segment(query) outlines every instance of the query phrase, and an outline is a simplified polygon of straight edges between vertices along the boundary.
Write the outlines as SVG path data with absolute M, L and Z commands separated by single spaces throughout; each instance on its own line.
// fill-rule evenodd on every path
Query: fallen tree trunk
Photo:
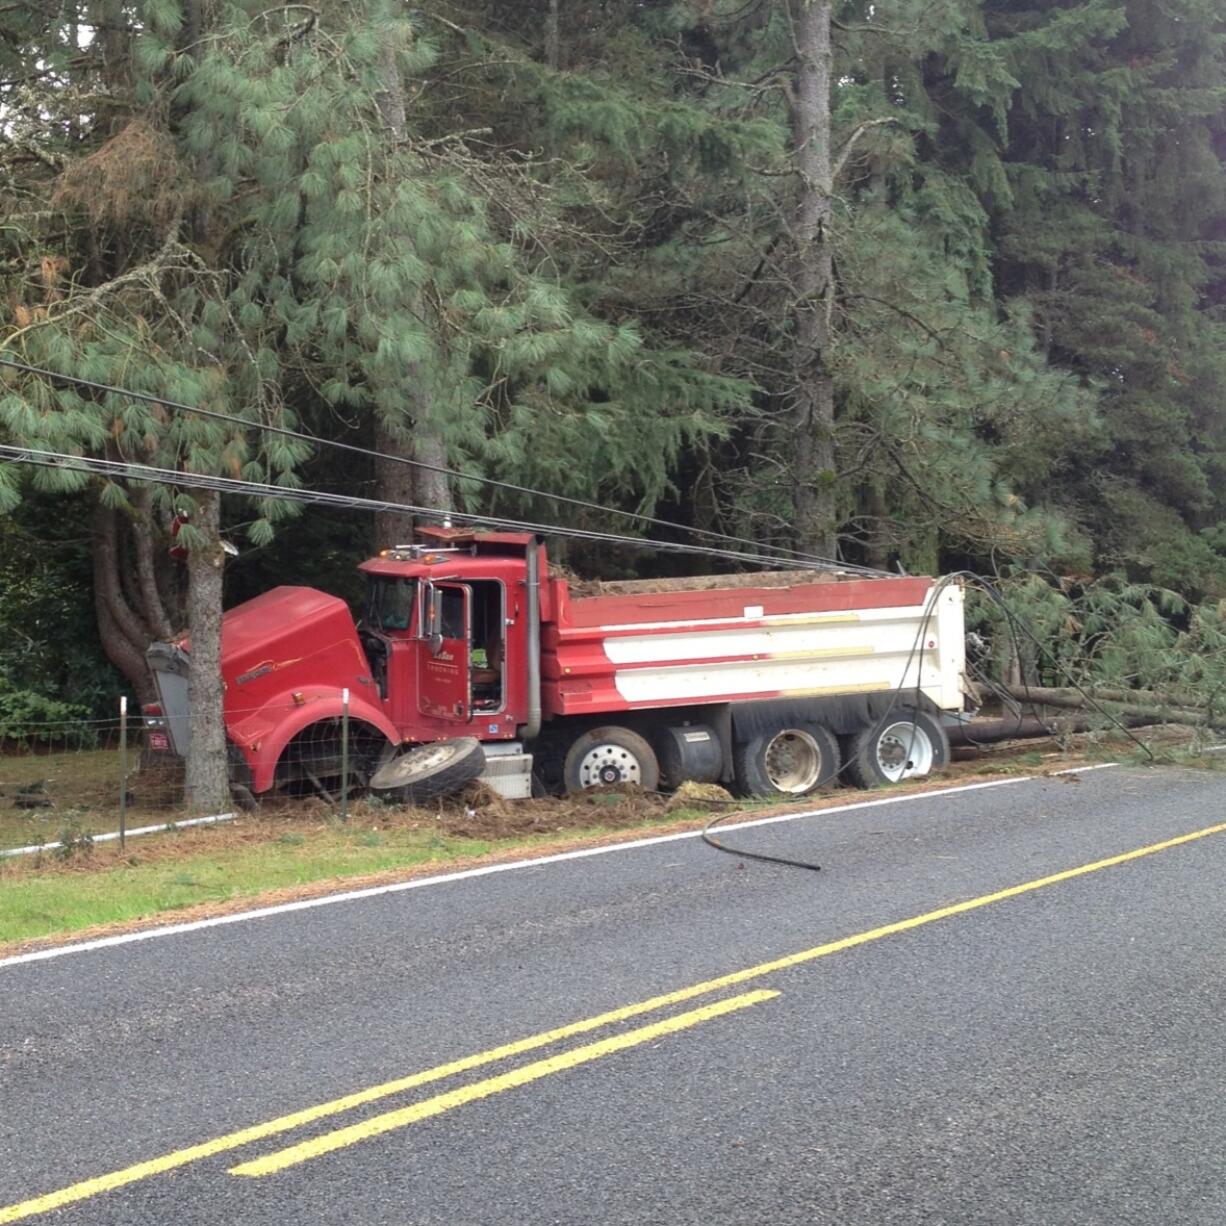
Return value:
M 1226 717 L 1212 715 L 1207 709 L 1185 706 L 1168 705 L 1151 693 L 1143 691 L 1088 691 L 1084 693 L 1074 689 L 1008 685 L 1004 689 L 1019 702 L 1066 709 L 1083 710 L 1099 709 L 1111 717 L 1123 721 L 1133 719 L 1154 723 L 1174 723 L 1208 728 L 1217 731 L 1226 731 Z M 1108 694 L 1129 695 L 1126 701 L 1109 698 Z
M 1156 709 L 1172 708 L 1207 712 L 1203 697 L 1184 692 L 1159 692 L 1152 690 L 1130 690 L 1087 686 L 1086 692 L 1096 701 Z M 1026 686 L 1019 683 L 1005 686 L 1015 698 L 1024 701 L 1038 701 L 1055 706 L 1085 706 L 1085 698 L 1080 690 L 1070 687 L 1055 688 L 1051 687 Z
M 1043 719 L 1036 716 L 1020 716 L 973 720 L 948 729 L 951 746 L 981 746 L 1005 741 L 1057 737 L 1091 731 L 1095 725 L 1095 721 L 1083 715 L 1071 713 Z M 1145 727 L 1156 723 L 1153 719 L 1136 716 L 1121 717 L 1120 722 L 1129 728 Z

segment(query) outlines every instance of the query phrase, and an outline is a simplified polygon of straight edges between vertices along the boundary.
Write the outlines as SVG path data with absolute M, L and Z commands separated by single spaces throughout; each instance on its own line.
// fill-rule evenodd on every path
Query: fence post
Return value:
M 126 826 L 127 779 L 128 770 L 127 763 L 127 696 L 123 694 L 120 698 L 120 790 L 119 813 L 119 843 L 121 851 L 125 848 Z
M 342 768 L 341 791 L 341 819 L 343 823 L 348 821 L 349 761 L 349 710 L 350 692 L 347 687 L 342 690 L 342 729 L 341 764 Z

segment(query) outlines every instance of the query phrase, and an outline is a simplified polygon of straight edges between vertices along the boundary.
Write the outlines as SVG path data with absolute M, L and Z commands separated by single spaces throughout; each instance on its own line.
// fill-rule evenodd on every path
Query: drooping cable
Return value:
M 751 539 L 690 526 L 565 495 L 538 490 L 494 478 L 465 473 L 455 469 L 367 448 L 337 440 L 330 440 L 287 427 L 254 421 L 213 410 L 36 366 L 0 354 L 0 365 L 50 380 L 142 402 L 228 424 L 339 451 L 394 463 L 526 496 L 547 499 L 559 504 L 630 519 L 648 526 L 684 533 L 696 538 L 752 547 L 760 555 L 765 548 L 781 559 L 789 559 L 807 569 L 818 563 L 824 568 L 869 575 L 883 575 L 889 572 L 830 559 L 781 546 L 764 545 Z
M 185 488 L 202 489 L 254 498 L 263 498 L 350 509 L 438 517 L 443 513 L 433 508 L 313 490 L 282 486 L 163 468 L 126 461 L 115 461 L 0 443 L 0 458 L 47 468 L 82 471 L 104 476 Z M 449 512 L 451 520 L 474 527 L 535 533 L 542 535 L 660 552 L 704 556 L 750 563 L 768 568 L 785 566 L 816 571 L 829 569 L 824 562 L 801 563 L 797 560 L 696 545 L 664 541 L 459 512 Z
M 719 841 L 710 833 L 716 826 L 735 814 L 728 813 L 718 814 L 701 830 L 701 841 L 718 850 L 742 858 L 817 871 L 821 871 L 821 866 L 816 863 L 754 851 L 739 847 L 730 846 Z

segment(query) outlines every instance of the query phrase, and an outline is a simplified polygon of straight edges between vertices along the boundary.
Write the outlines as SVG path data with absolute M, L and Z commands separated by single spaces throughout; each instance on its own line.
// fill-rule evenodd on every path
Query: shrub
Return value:
M 33 744 L 70 746 L 78 748 L 90 747 L 97 741 L 93 726 L 84 722 L 90 713 L 84 706 L 49 698 L 30 690 L 0 688 L 0 742 L 11 740 L 22 746 Z

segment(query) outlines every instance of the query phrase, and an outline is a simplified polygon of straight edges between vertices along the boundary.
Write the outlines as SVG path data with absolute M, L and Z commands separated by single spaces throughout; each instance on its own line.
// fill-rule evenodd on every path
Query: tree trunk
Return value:
M 410 466 L 387 459 L 377 459 L 374 464 L 378 499 L 399 504 L 415 504 L 415 470 Z M 414 516 L 408 513 L 402 514 L 381 511 L 375 513 L 375 549 L 380 550 L 411 543 L 413 538 Z M 411 444 L 400 431 L 395 431 L 386 421 L 378 420 L 375 427 L 375 447 L 378 452 L 389 455 L 401 455 L 411 450 Z
M 444 467 L 447 454 L 440 433 L 428 423 L 429 408 L 423 389 L 427 383 L 414 364 L 396 391 L 400 408 L 397 421 L 376 421 L 375 435 L 377 451 Z M 383 501 L 421 505 L 445 514 L 452 509 L 450 486 L 445 475 L 388 460 L 378 460 L 375 467 L 376 496 Z M 407 118 L 402 80 L 396 62 L 395 45 L 388 39 L 381 48 L 379 64 L 381 80 L 379 109 L 391 140 L 397 144 L 407 140 Z M 412 540 L 413 515 L 382 512 L 376 514 L 375 533 L 377 550 Z M 402 236 L 405 245 L 412 245 L 411 234 Z
M 155 639 L 165 641 L 173 637 L 173 630 L 158 588 L 155 565 L 157 547 L 153 531 L 153 507 L 149 488 L 145 487 L 133 493 L 132 500 L 136 513 L 132 522 L 134 565 L 136 581 L 144 620 Z
M 1153 695 L 1138 691 L 1132 702 L 1116 702 L 1089 691 L 1089 699 L 1078 690 L 1006 685 L 1007 692 L 1018 701 L 1064 709 L 1093 710 L 1097 705 L 1107 716 L 1125 721 L 1133 719 L 1156 723 L 1172 723 L 1204 727 L 1219 731 L 1226 731 L 1226 718 L 1212 715 L 1208 710 L 1164 705 Z
M 865 529 L 865 560 L 867 565 L 882 570 L 889 569 L 890 535 L 888 526 L 891 522 L 889 509 L 881 480 L 871 477 L 861 491 L 865 506 L 867 523 Z
M 545 62 L 550 69 L 556 71 L 559 66 L 559 0 L 548 0 L 544 40 Z
M 124 598 L 119 571 L 118 526 L 115 512 L 99 503 L 95 504 L 92 516 L 93 549 L 92 555 L 95 613 L 100 638 L 107 657 L 129 682 L 141 704 L 155 701 L 156 693 L 146 664 L 145 653 L 151 640 L 148 630 Z
M 221 667 L 222 588 L 224 555 L 220 539 L 220 494 L 200 491 L 191 526 L 204 536 L 202 544 L 188 553 L 188 611 L 190 639 L 188 690 L 190 717 L 190 747 L 186 767 L 186 805 L 195 811 L 219 813 L 229 801 L 226 734 L 223 718 L 223 689 Z
M 834 388 L 828 360 L 833 265 L 829 229 L 833 188 L 830 103 L 832 61 L 830 0 L 790 0 L 797 64 L 790 98 L 792 126 L 800 195 L 795 224 L 797 254 L 789 422 L 789 444 L 793 449 L 792 472 L 795 483 L 795 533 L 797 546 L 832 558 L 836 551 L 835 457 L 834 452 Z
M 198 547 L 188 550 L 187 618 L 190 641 L 188 684 L 190 746 L 186 761 L 185 804 L 200 813 L 218 813 L 230 803 L 221 657 L 224 555 L 220 539 L 220 493 L 202 490 L 197 496 L 197 508 L 190 523 L 204 538 Z M 184 0 L 182 43 L 198 66 L 204 56 L 207 12 L 206 0 Z M 206 205 L 198 202 L 189 219 L 196 242 L 205 240 L 210 220 Z M 201 182 L 208 179 L 211 167 L 210 155 L 204 150 L 196 157 L 196 172 Z

